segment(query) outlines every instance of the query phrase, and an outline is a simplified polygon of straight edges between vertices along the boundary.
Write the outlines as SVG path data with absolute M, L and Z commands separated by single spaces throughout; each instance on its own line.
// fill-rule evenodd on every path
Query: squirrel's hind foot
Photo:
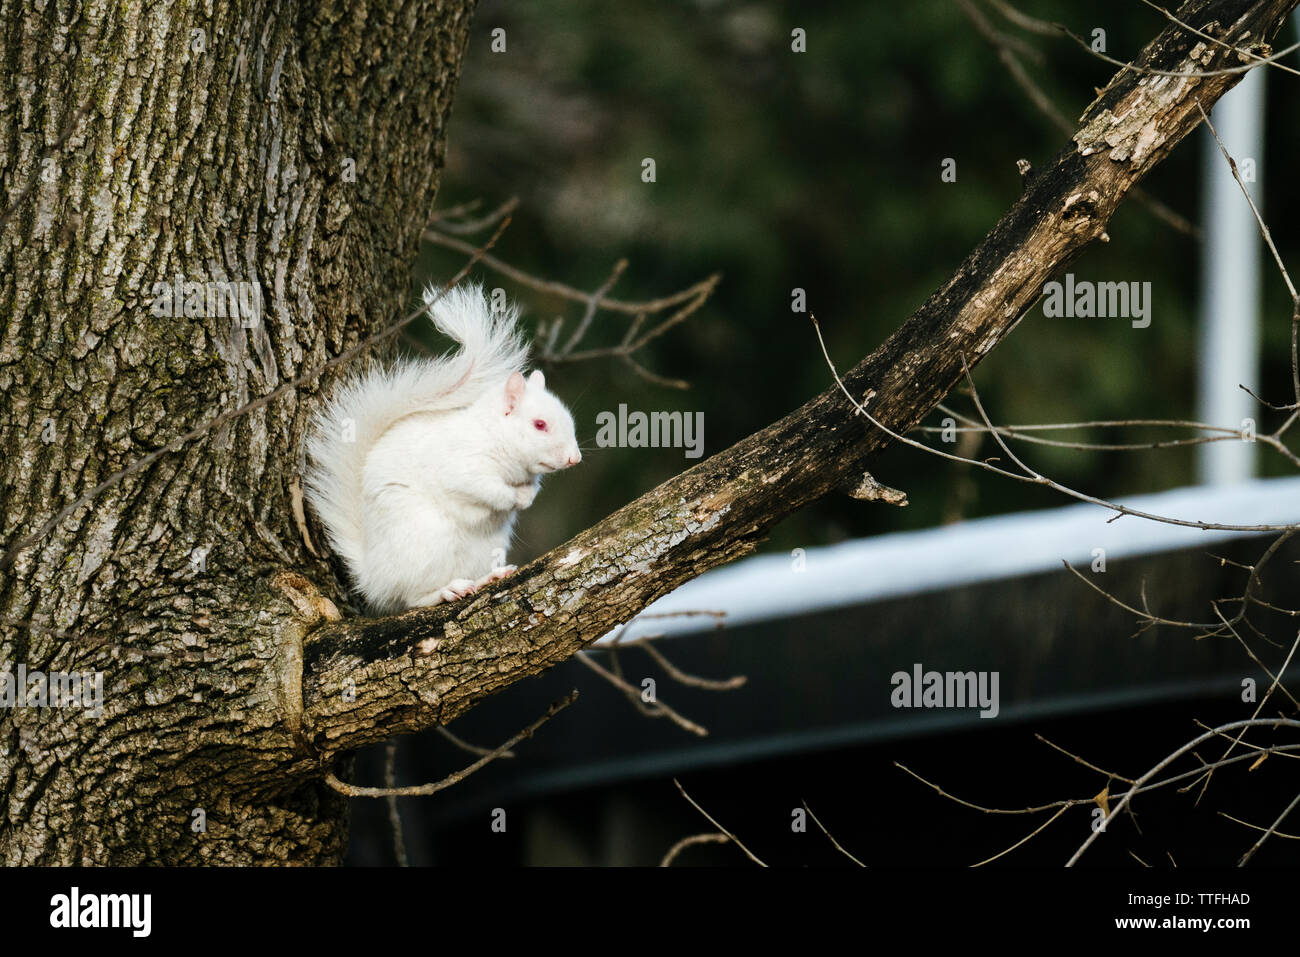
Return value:
M 458 600 L 474 594 L 482 586 L 506 578 L 517 570 L 516 565 L 505 565 L 494 569 L 487 575 L 477 581 L 463 578 L 452 580 L 440 589 L 429 593 L 416 601 L 411 607 L 426 607 Z
M 463 578 L 461 579 L 454 579 L 441 588 L 422 597 L 414 603 L 414 607 L 434 606 L 441 603 L 450 602 L 475 594 L 480 584 Z

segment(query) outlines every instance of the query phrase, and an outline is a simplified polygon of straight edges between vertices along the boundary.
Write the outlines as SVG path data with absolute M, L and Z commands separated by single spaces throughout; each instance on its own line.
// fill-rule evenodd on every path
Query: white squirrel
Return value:
M 428 288 L 423 295 L 436 328 L 461 344 L 458 351 L 435 359 L 402 360 L 387 369 L 376 363 L 344 384 L 314 416 L 307 440 L 306 497 L 324 526 L 334 552 L 342 557 L 357 589 L 373 611 L 380 614 L 456 600 L 516 570 L 504 561 L 518 510 L 532 505 L 543 475 L 581 462 L 572 415 L 546 387 L 542 372 L 522 373 L 528 350 L 517 328 L 518 310 L 513 306 L 494 314 L 480 286 L 462 286 L 441 295 Z

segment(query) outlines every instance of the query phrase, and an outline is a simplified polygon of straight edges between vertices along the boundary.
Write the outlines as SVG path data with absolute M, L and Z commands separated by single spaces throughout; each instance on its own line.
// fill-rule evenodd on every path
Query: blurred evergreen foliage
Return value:
M 784 414 L 832 383 L 808 320 L 791 312 L 791 289 L 804 287 L 838 365 L 846 369 L 873 349 L 943 282 L 1021 192 L 1017 159 L 1045 165 L 1066 140 L 1025 98 L 985 40 L 950 0 L 795 3 L 670 0 L 649 4 L 586 0 L 555 4 L 484 0 L 479 6 L 454 110 L 439 208 L 480 197 L 486 210 L 517 194 L 522 204 L 494 252 L 518 268 L 584 289 L 598 287 L 621 256 L 632 262 L 611 295 L 635 300 L 669 294 L 719 270 L 724 280 L 706 307 L 642 354 L 649 369 L 693 383 L 685 393 L 646 382 L 612 358 L 553 368 L 548 379 L 573 408 L 586 458 L 579 468 L 554 478 L 520 525 L 519 558 L 532 558 L 693 463 L 675 449 L 596 449 L 596 413 L 618 409 L 704 411 L 706 455 L 714 453 Z M 1109 243 L 1095 245 L 1070 267 L 1078 279 L 1152 282 L 1153 319 L 1146 330 L 1115 319 L 1046 319 L 1039 306 L 975 373 L 982 399 L 997 423 L 1195 417 L 1198 244 L 1129 200 L 1111 223 Z M 1066 504 L 1062 497 L 898 447 L 878 461 L 877 478 L 910 493 L 906 510 L 830 499 L 782 523 L 768 548 L 792 548 L 1008 510 Z M 1027 462 L 1067 484 L 1105 497 L 1159 490 L 1193 482 L 1192 450 L 1102 453 L 1026 446 Z M 1275 71 L 1270 77 L 1264 208 L 1284 256 L 1296 262 L 1294 163 L 1298 135 L 1289 94 L 1296 79 Z M 1042 62 L 1024 65 L 1067 116 L 1076 117 L 1115 71 L 1068 40 L 1023 34 L 979 0 L 991 23 L 1042 51 Z M 1088 36 L 1101 26 L 1111 56 L 1128 59 L 1165 25 L 1164 17 L 1134 0 L 1107 0 L 1085 7 L 1056 0 L 1024 0 L 1020 9 Z M 1189 219 L 1200 219 L 1202 135 L 1198 130 L 1143 185 Z M 1266 275 L 1264 395 L 1285 402 L 1289 394 L 1289 303 L 1275 272 Z M 571 329 L 582 306 L 529 290 L 481 268 L 474 275 L 518 298 L 531 322 L 562 314 Z M 626 329 L 626 318 L 603 312 L 586 345 L 613 345 Z M 454 273 L 465 257 L 430 247 L 422 265 L 437 279 Z M 1093 429 L 1054 437 L 1098 441 L 1137 441 L 1157 433 Z M 1260 449 L 1265 474 L 1285 473 L 1282 462 Z M 806 30 L 807 53 L 791 52 L 793 28 Z M 956 183 L 941 182 L 941 161 L 957 160 Z M 657 182 L 640 180 L 645 157 L 656 160 Z M 492 30 L 505 29 L 506 52 L 492 52 Z M 1264 413 L 1260 430 L 1276 427 L 1275 415 Z M 999 452 L 986 438 L 977 454 Z

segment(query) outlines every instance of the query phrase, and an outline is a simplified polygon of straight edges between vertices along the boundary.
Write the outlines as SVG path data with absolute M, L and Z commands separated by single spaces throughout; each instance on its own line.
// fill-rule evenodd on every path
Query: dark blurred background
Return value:
M 520 269 L 588 291 L 599 286 L 621 256 L 631 263 L 610 295 L 628 300 L 665 296 L 718 271 L 723 279 L 707 305 L 640 355 L 649 370 L 691 383 L 685 392 L 646 381 L 610 358 L 549 369 L 549 383 L 573 408 L 585 456 L 582 466 L 551 480 L 521 522 L 514 560 L 531 560 L 691 464 L 678 449 L 597 449 L 596 413 L 619 408 L 704 412 L 706 456 L 771 422 L 833 384 L 807 317 L 791 314 L 791 289 L 804 288 L 837 364 L 846 369 L 879 345 L 957 266 L 1022 191 L 1016 160 L 1046 165 L 1067 141 L 1013 83 L 993 48 L 951 0 L 798 3 L 667 0 L 652 5 L 583 0 L 552 4 L 483 0 L 455 103 L 439 208 L 479 199 L 482 212 L 518 195 L 520 206 L 493 253 Z M 1150 281 L 1154 306 L 1149 329 L 1114 320 L 1048 321 L 1039 306 L 975 372 L 982 399 L 994 420 L 1004 423 L 1195 417 L 1200 244 L 1130 199 L 1109 226 L 1110 243 L 1095 245 L 1070 267 L 1079 279 Z M 768 548 L 778 552 L 986 515 L 1065 504 L 1059 496 L 896 447 L 872 471 L 882 482 L 908 491 L 910 507 L 898 510 L 831 497 L 777 526 Z M 1108 498 L 1185 486 L 1195 481 L 1194 451 L 1090 452 L 1034 446 L 1028 461 L 1064 484 Z M 1285 260 L 1295 261 L 1297 188 L 1292 170 L 1300 132 L 1294 121 L 1293 76 L 1270 76 L 1261 207 Z M 980 4 L 991 23 L 1040 52 L 1019 54 L 1030 73 L 1066 116 L 1074 120 L 1115 71 L 1069 41 L 1022 32 Z M 1107 0 L 1091 5 L 1025 0 L 1020 9 L 1086 36 L 1103 27 L 1109 55 L 1128 60 L 1166 24 L 1162 15 L 1134 0 Z M 453 810 L 455 789 L 446 796 L 401 802 L 413 843 L 427 843 L 421 861 L 454 862 L 484 854 L 486 808 Z M 857 781 L 863 752 L 753 764 L 715 781 L 708 805 L 722 817 L 764 781 L 800 779 L 820 759 L 824 776 L 844 776 L 842 801 L 870 801 L 881 766 Z M 1270 263 L 1264 277 L 1262 394 L 1283 402 L 1289 397 L 1289 299 Z M 1201 219 L 1204 130 L 1194 133 L 1142 186 L 1194 223 Z M 571 330 L 583 307 L 479 268 L 474 277 L 520 301 L 530 327 L 562 315 Z M 659 838 L 701 828 L 668 782 L 671 760 L 651 782 L 619 794 L 675 815 L 670 825 L 636 827 Z M 558 831 L 581 829 L 611 806 L 571 782 L 539 812 Z M 968 733 L 926 739 L 932 766 L 951 766 L 950 782 L 976 780 Z M 383 807 L 358 808 L 354 862 L 389 862 Z M 1133 721 L 1172 722 L 1186 732 L 1195 709 L 1180 698 L 1174 711 L 1146 717 L 1113 710 L 1092 722 L 1103 745 Z M 632 709 L 613 694 L 588 697 L 556 721 L 579 725 Z M 466 257 L 429 245 L 415 286 L 454 274 Z M 443 772 L 469 760 L 429 736 L 403 742 L 407 772 L 416 754 L 439 753 Z M 600 860 L 524 847 L 518 834 L 496 862 Z M 602 312 L 585 345 L 614 345 L 626 329 L 626 318 Z M 1108 646 L 1131 633 L 1122 620 L 1093 633 L 1097 674 L 1104 673 Z M 1121 432 L 1097 428 L 1070 434 L 1083 441 L 1119 441 Z M 1287 474 L 1282 459 L 1260 452 L 1261 475 Z M 379 771 L 375 754 L 363 755 L 360 774 L 373 784 Z M 457 845 L 458 822 L 473 817 L 474 840 Z M 807 53 L 791 52 L 793 28 L 806 30 Z M 518 715 L 537 714 L 527 689 L 510 689 L 525 703 Z M 518 776 L 527 746 L 498 772 Z M 656 183 L 640 179 L 645 157 L 656 160 Z M 944 158 L 956 159 L 956 182 L 940 179 Z M 492 52 L 492 30 L 505 29 L 506 52 Z M 706 847 L 697 853 L 733 860 L 735 851 Z M 1277 427 L 1277 413 L 1263 412 L 1260 432 Z M 987 443 L 962 449 L 969 456 L 994 454 Z M 964 834 L 982 820 L 937 827 Z M 1012 759 L 986 732 L 981 746 Z M 862 673 L 847 665 L 839 679 L 852 684 Z M 1055 600 L 1080 600 L 1077 583 Z M 1016 601 L 991 589 L 987 602 Z M 971 853 L 932 858 L 967 863 Z M 752 697 L 737 713 L 764 707 Z M 1276 45 L 1295 42 L 1289 27 Z
M 533 557 L 684 468 L 680 450 L 594 450 L 595 415 L 616 408 L 704 411 L 706 454 L 713 454 L 833 385 L 808 321 L 790 312 L 791 288 L 804 287 L 838 365 L 849 367 L 876 347 L 953 272 L 1022 191 L 1016 160 L 1045 165 L 1067 142 L 1014 85 L 994 51 L 950 0 L 890 3 L 665 2 L 648 5 L 577 0 L 556 6 L 487 0 L 479 8 L 450 127 L 450 147 L 439 207 L 479 198 L 490 208 L 517 194 L 522 204 L 495 252 L 532 273 L 586 290 L 597 288 L 620 256 L 631 262 L 612 294 L 625 299 L 654 299 L 720 271 L 723 282 L 701 312 L 648 347 L 644 365 L 692 383 L 686 393 L 651 385 L 611 359 L 565 367 L 551 375 L 554 386 L 572 405 L 588 455 L 580 469 L 556 479 L 521 524 L 521 549 Z M 1039 308 L 980 366 L 976 380 L 991 417 L 1001 423 L 1195 417 L 1198 243 L 1129 200 L 1112 221 L 1109 244 L 1096 244 L 1069 268 L 1080 278 L 1152 282 L 1153 324 L 1047 321 Z M 828 500 L 782 523 L 772 547 L 786 549 L 899 528 L 927 527 L 951 516 L 953 482 L 973 482 L 964 516 L 1059 504 L 1061 499 L 902 449 L 881 461 L 877 477 L 911 493 L 906 510 L 863 509 L 850 500 Z M 1065 484 L 1109 497 L 1188 484 L 1194 479 L 1192 450 L 1099 454 L 1037 447 L 1032 461 Z M 1294 77 L 1275 72 L 1269 89 L 1262 209 L 1288 262 L 1296 251 L 1294 155 L 1300 142 L 1291 95 Z M 991 23 L 1042 51 L 1043 65 L 1021 60 L 1066 116 L 1076 118 L 1116 70 L 1070 42 L 1021 32 L 983 7 Z M 1108 0 L 1091 6 L 1034 0 L 1021 9 L 1085 35 L 1102 26 L 1111 56 L 1134 56 L 1166 21 L 1136 0 Z M 1193 133 L 1143 185 L 1193 223 L 1200 218 L 1202 130 Z M 1289 396 L 1289 299 L 1270 263 L 1264 279 L 1264 395 Z M 563 314 L 570 329 L 583 309 L 481 270 L 475 276 L 519 299 L 533 321 Z M 604 313 L 591 334 L 592 344 L 613 344 L 627 327 L 624 318 Z M 466 257 L 432 249 L 426 264 L 436 278 L 454 274 Z M 790 30 L 807 30 L 807 53 L 791 53 Z M 1285 462 L 1261 454 L 1262 474 L 1284 474 Z M 507 53 L 491 53 L 491 30 L 506 29 Z M 640 182 L 644 157 L 656 159 L 657 183 Z M 956 183 L 941 182 L 941 161 L 957 160 Z M 1087 442 L 1119 438 L 1096 429 L 1071 435 Z M 1261 432 L 1279 424 L 1266 415 Z

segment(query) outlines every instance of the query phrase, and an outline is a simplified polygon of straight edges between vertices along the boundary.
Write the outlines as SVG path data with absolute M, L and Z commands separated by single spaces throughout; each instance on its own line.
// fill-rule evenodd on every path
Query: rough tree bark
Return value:
M 0 210 L 39 172 L 34 189 L 0 233 L 0 491 L 5 549 L 117 470 L 217 414 L 274 389 L 405 310 L 421 230 L 432 211 L 452 96 L 468 36 L 473 0 L 331 0 L 284 3 L 29 3 L 1 0 L 0 72 L 17 83 L 0 85 Z M 0 669 L 104 672 L 104 712 L 98 722 L 73 709 L 0 712 L 0 859 L 7 863 L 316 862 L 338 860 L 346 840 L 346 808 L 317 779 L 278 772 L 301 752 L 285 719 L 286 670 L 298 652 L 292 605 L 273 584 L 277 568 L 308 568 L 288 505 L 309 394 L 299 393 L 237 420 L 107 490 L 0 571 Z M 264 319 L 253 328 L 221 318 L 152 316 L 153 283 L 189 280 L 258 281 L 264 292 Z M 196 808 L 206 814 L 206 833 L 193 831 Z M 62 149 L 50 151 L 71 123 L 76 129 Z
M 0 725 L 0 854 L 7 862 L 333 861 L 341 851 L 346 815 L 318 782 L 342 751 L 451 720 L 497 690 L 560 662 L 689 577 L 750 552 L 779 518 L 836 488 L 851 487 L 887 436 L 868 426 L 833 388 L 792 414 L 677 477 L 470 601 L 378 620 L 325 621 L 316 586 L 328 591 L 329 573 L 303 552 L 288 509 L 307 394 L 282 400 L 125 480 L 21 553 L 0 584 L 0 610 L 9 622 L 37 620 L 63 632 L 4 625 L 0 662 L 106 672 L 105 716 L 96 722 L 76 712 L 12 711 Z M 429 210 L 447 109 L 469 16 L 458 4 L 225 12 L 210 20 L 182 7 L 175 23 L 130 4 L 68 25 L 57 11 L 5 15 L 4 65 L 22 78 L 4 128 L 3 181 L 10 197 L 78 102 L 92 105 L 84 134 L 71 140 L 59 174 L 1 236 L 0 379 L 6 391 L 0 429 L 5 548 L 116 469 L 222 409 L 269 390 L 397 316 L 418 232 Z M 1122 69 L 1087 111 L 1077 134 L 945 285 L 878 350 L 844 376 L 847 387 L 895 432 L 917 423 L 962 375 L 1014 328 L 1052 274 L 1100 236 L 1125 193 L 1178 143 L 1241 73 L 1174 78 Z M 153 321 L 141 305 L 143 288 L 178 271 L 190 278 L 258 278 L 273 288 L 263 330 L 237 330 L 214 320 Z M 1178 16 L 1209 35 L 1262 52 L 1296 0 L 1191 0 Z M 1139 65 L 1177 73 L 1238 67 L 1248 58 L 1172 24 L 1143 50 Z M 195 25 L 209 31 L 208 52 L 194 56 L 181 41 Z M 358 183 L 345 188 L 337 175 L 342 156 L 357 156 Z M 247 47 L 248 81 L 235 82 L 237 39 Z M 207 570 L 192 571 L 192 550 L 207 546 Z M 193 809 L 207 810 L 207 833 L 192 832 Z M 58 440 L 41 442 L 44 419 L 54 419 Z

